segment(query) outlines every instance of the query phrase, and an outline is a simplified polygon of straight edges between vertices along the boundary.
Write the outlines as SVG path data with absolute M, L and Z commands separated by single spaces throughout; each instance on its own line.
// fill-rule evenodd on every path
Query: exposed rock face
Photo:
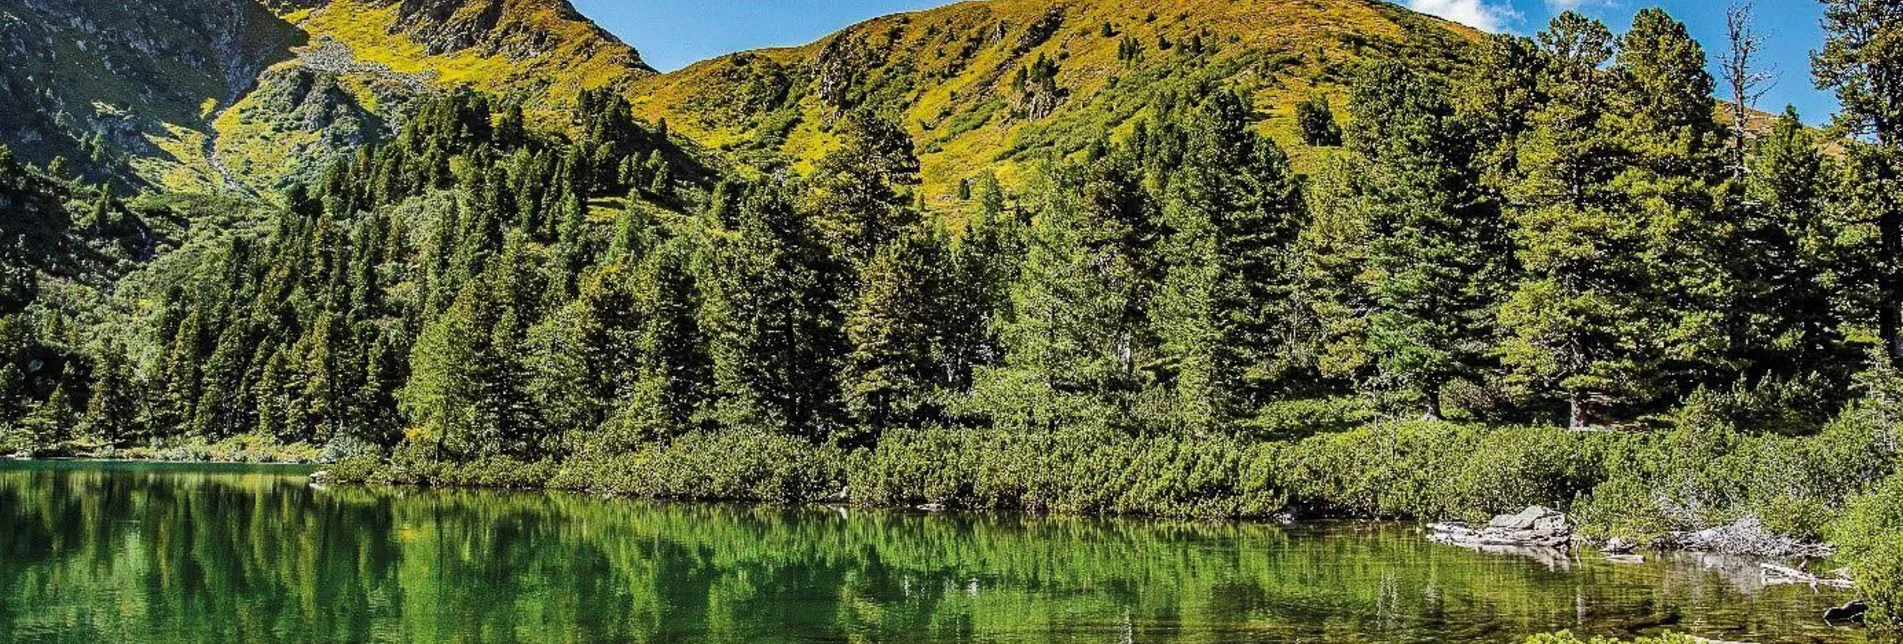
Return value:
M 181 189 L 209 186 L 267 188 L 308 169 L 288 157 L 309 155 L 316 164 L 368 142 L 400 122 L 410 98 L 460 84 L 534 105 L 562 108 L 587 88 L 624 86 L 653 73 L 636 51 L 577 12 L 566 0 L 0 0 L 0 127 L 0 137 L 23 161 L 41 166 L 60 156 L 81 176 L 133 185 L 162 183 Z M 197 183 L 180 177 L 217 177 Z
M 563 46 L 578 45 L 588 49 L 579 55 L 589 57 L 615 50 L 615 55 L 624 57 L 623 64 L 631 70 L 651 71 L 633 49 L 580 14 L 568 0 L 383 0 L 397 5 L 397 21 L 391 33 L 402 33 L 424 46 L 430 55 L 439 55 L 471 50 L 485 56 L 501 55 L 518 62 L 531 60 Z M 571 29 L 587 33 L 586 42 L 571 42 L 572 35 L 557 32 Z
M 1535 506 L 1516 514 L 1498 516 L 1483 528 L 1475 529 L 1461 523 L 1432 524 L 1433 540 L 1444 543 L 1473 546 L 1500 546 L 1554 548 L 1565 548 L 1571 544 L 1572 527 L 1564 514 L 1547 508 Z
M 77 172 L 95 180 L 124 175 L 123 157 L 158 154 L 147 138 L 165 135 L 167 125 L 204 129 L 207 122 L 206 103 L 228 104 L 249 90 L 266 67 L 290 57 L 289 49 L 301 43 L 303 35 L 254 0 L 188 0 L 109 2 L 86 0 L 0 0 L 0 77 L 7 92 L 0 99 L 0 136 L 27 162 L 42 164 L 57 156 L 67 158 Z

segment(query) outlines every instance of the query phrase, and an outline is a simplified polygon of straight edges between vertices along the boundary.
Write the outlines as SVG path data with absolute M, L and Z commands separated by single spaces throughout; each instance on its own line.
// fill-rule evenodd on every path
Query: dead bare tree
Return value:
M 1734 139 L 1732 171 L 1735 178 L 1741 178 L 1746 171 L 1746 152 L 1751 136 L 1748 123 L 1751 111 L 1759 99 L 1775 85 L 1776 73 L 1774 68 L 1760 68 L 1758 62 L 1769 36 L 1755 27 L 1755 5 L 1751 0 L 1741 0 L 1728 6 L 1726 17 L 1726 24 L 1729 49 L 1721 58 L 1720 63 L 1723 76 L 1732 93 L 1732 123 Z

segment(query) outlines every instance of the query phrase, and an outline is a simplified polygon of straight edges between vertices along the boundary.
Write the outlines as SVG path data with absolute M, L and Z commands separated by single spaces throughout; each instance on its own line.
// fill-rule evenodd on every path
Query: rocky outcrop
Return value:
M 1498 516 L 1479 530 L 1459 522 L 1432 524 L 1432 540 L 1456 545 L 1475 546 L 1529 547 L 1562 549 L 1571 545 L 1572 527 L 1565 515 L 1549 508 L 1534 506 L 1516 514 Z

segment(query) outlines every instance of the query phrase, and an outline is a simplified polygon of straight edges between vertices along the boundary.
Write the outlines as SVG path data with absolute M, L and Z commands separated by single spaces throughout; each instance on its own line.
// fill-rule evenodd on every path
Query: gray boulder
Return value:
M 1565 548 L 1571 544 L 1572 527 L 1565 515 L 1549 508 L 1534 506 L 1515 514 L 1498 516 L 1483 528 L 1475 529 L 1458 522 L 1433 524 L 1429 526 L 1433 534 L 1431 538 L 1437 542 L 1469 546 L 1505 546 L 1555 548 Z

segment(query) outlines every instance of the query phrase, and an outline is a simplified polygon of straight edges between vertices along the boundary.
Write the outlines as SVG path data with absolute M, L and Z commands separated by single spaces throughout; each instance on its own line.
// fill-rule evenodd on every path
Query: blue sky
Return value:
M 700 60 L 745 49 L 802 44 L 862 20 L 884 14 L 932 7 L 946 2 L 929 0 L 571 0 L 584 13 L 639 49 L 652 66 L 670 71 Z M 1623 30 L 1637 9 L 1660 5 L 1686 23 L 1714 56 L 1723 46 L 1726 0 L 1395 0 L 1410 7 L 1489 30 L 1523 33 L 1537 32 L 1557 13 L 1570 7 L 1606 21 L 1616 30 Z M 1756 0 L 1759 28 L 1770 36 L 1766 61 L 1778 74 L 1777 83 L 1759 104 L 1765 111 L 1780 111 L 1785 104 L 1795 104 L 1811 123 L 1823 122 L 1836 105 L 1829 93 L 1814 89 L 1808 73 L 1808 52 L 1822 45 L 1821 4 L 1813 0 Z

